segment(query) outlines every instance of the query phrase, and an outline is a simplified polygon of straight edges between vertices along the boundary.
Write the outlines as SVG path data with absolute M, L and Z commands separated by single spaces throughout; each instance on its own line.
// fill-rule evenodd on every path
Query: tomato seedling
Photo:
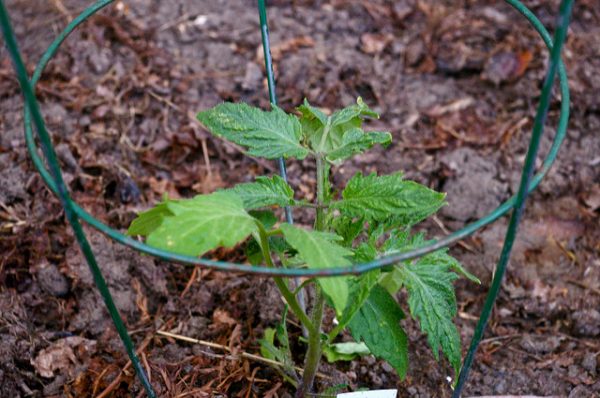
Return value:
M 244 147 L 249 155 L 268 159 L 313 157 L 316 164 L 316 199 L 312 202 L 297 199 L 292 188 L 279 176 L 258 178 L 253 182 L 184 200 L 165 199 L 153 208 L 140 214 L 131 224 L 128 234 L 145 236 L 148 245 L 182 254 L 200 256 L 219 247 L 233 247 L 245 241 L 248 261 L 270 267 L 291 267 L 326 268 L 373 260 L 379 257 L 410 250 L 427 243 L 423 234 L 410 232 L 413 226 L 438 211 L 445 203 L 445 195 L 415 182 L 404 179 L 401 173 L 384 175 L 356 173 L 339 193 L 330 184 L 331 165 L 336 165 L 377 145 L 387 146 L 392 142 L 390 132 L 363 131 L 363 120 L 379 116 L 359 98 L 357 103 L 329 115 L 305 102 L 297 108 L 298 114 L 289 114 L 274 105 L 272 111 L 264 111 L 243 103 L 223 103 L 198 114 L 198 119 L 213 134 Z M 412 260 L 360 275 L 309 279 L 294 289 L 286 279 L 275 277 L 274 281 L 287 304 L 280 324 L 274 329 L 269 328 L 260 342 L 263 356 L 282 362 L 280 370 L 285 379 L 297 387 L 297 397 L 303 397 L 312 390 L 318 366 L 323 354 L 328 361 L 351 360 L 357 356 L 371 354 L 388 362 L 404 378 L 408 368 L 408 340 L 399 322 L 406 317 L 394 297 L 401 288 L 407 290 L 410 315 L 418 321 L 437 360 L 440 348 L 457 373 L 461 362 L 460 336 L 452 320 L 458 312 L 453 283 L 460 275 L 479 282 L 443 249 Z M 301 375 L 295 370 L 286 325 L 288 308 L 307 331 L 304 369 Z M 313 229 L 279 222 L 272 209 L 286 206 L 312 208 L 315 215 Z M 323 318 L 326 304 L 335 314 L 334 324 L 324 331 Z M 311 299 L 311 312 L 305 311 L 297 298 L 302 288 Z M 354 341 L 339 342 L 339 336 L 347 327 Z

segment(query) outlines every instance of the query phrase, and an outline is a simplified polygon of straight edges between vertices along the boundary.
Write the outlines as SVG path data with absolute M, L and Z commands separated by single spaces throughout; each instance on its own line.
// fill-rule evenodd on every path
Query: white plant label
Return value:
M 397 398 L 397 389 L 388 389 L 386 390 L 377 390 L 356 392 L 337 394 L 337 398 Z

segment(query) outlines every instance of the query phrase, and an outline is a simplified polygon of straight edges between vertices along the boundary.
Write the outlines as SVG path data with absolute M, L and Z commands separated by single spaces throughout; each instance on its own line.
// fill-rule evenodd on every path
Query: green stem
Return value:
M 309 331 L 308 348 L 305 363 L 302 383 L 298 389 L 295 396 L 297 398 L 305 398 L 309 392 L 311 392 L 315 377 L 321 357 L 321 331 L 320 326 L 323 318 L 324 304 L 325 300 L 320 288 L 317 285 L 315 290 L 316 294 L 315 302 L 312 314 L 312 323 L 318 327 Z
M 318 150 L 315 154 L 316 160 L 317 187 L 316 210 L 316 218 L 315 229 L 322 232 L 325 228 L 325 209 L 326 205 L 325 200 L 325 180 L 326 176 L 325 173 L 324 148 L 326 141 L 331 129 L 331 118 L 328 118 L 320 141 Z
M 275 229 L 268 231 L 266 231 L 266 236 L 269 237 L 278 235 L 282 235 L 283 234 L 282 230 L 278 228 L 279 229 Z
M 324 128 L 323 134 L 319 143 L 319 146 L 315 154 L 317 157 L 321 155 L 324 151 L 324 148 L 326 141 L 331 129 L 331 124 L 332 120 L 330 116 L 329 118 L 328 116 L 326 124 Z
M 323 155 L 319 154 L 316 158 L 317 184 L 317 195 L 316 212 L 316 216 L 315 229 L 322 232 L 325 228 L 325 224 L 324 220 L 325 216 L 324 201 L 324 187 L 325 183 L 324 178 L 325 171 Z
M 331 343 L 333 342 L 336 337 L 340 334 L 345 327 L 347 325 L 340 323 L 336 326 L 329 332 L 328 337 L 328 342 Z
M 320 207 L 322 208 L 326 208 L 328 206 L 324 205 L 320 206 L 314 203 L 295 201 L 297 202 L 290 206 L 295 207 L 314 208 L 316 209 Z
M 285 280 L 280 277 L 273 277 L 274 280 L 277 286 L 289 307 L 302 324 L 310 331 L 316 328 L 301 307 L 295 296 L 289 288 Z M 268 267 L 275 267 L 271 256 L 268 238 L 268 234 L 264 227 L 261 223 L 257 222 L 259 228 L 260 244 L 263 256 Z
M 298 292 L 302 289 L 307 289 L 309 285 L 315 282 L 315 280 L 311 278 L 312 279 L 307 279 L 303 281 L 301 285 L 297 287 L 294 291 L 294 294 L 298 294 Z
M 321 326 L 323 318 L 324 306 L 325 301 L 324 296 L 318 284 L 315 284 L 315 302 L 313 308 L 311 319 L 314 328 L 309 329 L 308 346 L 306 356 L 302 383 L 295 394 L 296 398 L 304 398 L 312 389 L 315 377 L 322 354 L 321 349 Z M 323 154 L 318 153 L 316 157 L 317 188 L 315 229 L 319 231 L 325 230 L 325 181 L 326 175 Z M 322 146 L 325 138 L 328 131 L 329 123 L 326 127 L 327 132 L 324 134 L 321 145 Z

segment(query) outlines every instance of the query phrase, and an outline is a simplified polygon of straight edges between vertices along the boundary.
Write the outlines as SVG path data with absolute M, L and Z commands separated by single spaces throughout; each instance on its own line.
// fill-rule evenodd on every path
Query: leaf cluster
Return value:
M 363 130 L 364 120 L 379 117 L 359 98 L 357 103 L 329 115 L 305 101 L 297 110 L 297 114 L 289 114 L 275 106 L 269 112 L 244 104 L 224 103 L 198 114 L 198 119 L 211 133 L 244 147 L 249 155 L 270 159 L 315 157 L 324 170 L 323 191 L 312 204 L 296 199 L 292 188 L 279 176 L 258 178 L 253 182 L 184 200 L 164 200 L 153 208 L 140 214 L 131 224 L 128 234 L 145 236 L 148 244 L 182 254 L 200 256 L 219 247 L 233 247 L 246 240 L 249 262 L 268 266 L 301 267 L 314 269 L 344 266 L 415 248 L 426 243 L 423 235 L 410 232 L 413 226 L 438 211 L 445 203 L 445 195 L 413 181 L 405 180 L 401 173 L 387 175 L 355 174 L 340 193 L 333 191 L 327 179 L 331 167 L 378 144 L 384 146 L 391 144 L 391 133 Z M 460 365 L 460 337 L 452 321 L 457 311 L 453 282 L 461 275 L 477 280 L 443 249 L 412 261 L 401 262 L 383 271 L 374 271 L 358 276 L 344 276 L 313 279 L 335 313 L 337 324 L 323 337 L 323 351 L 329 360 L 346 360 L 369 353 L 388 361 L 403 378 L 408 368 L 408 340 L 399 322 L 406 317 L 394 296 L 402 288 L 407 292 L 410 315 L 420 323 L 436 358 L 441 350 L 457 372 Z M 322 222 L 313 229 L 278 222 L 271 210 L 287 206 L 304 206 L 315 209 Z M 262 341 L 263 354 L 281 361 L 289 368 L 289 344 L 285 327 L 269 330 Z M 347 327 L 356 342 L 336 343 L 336 337 Z

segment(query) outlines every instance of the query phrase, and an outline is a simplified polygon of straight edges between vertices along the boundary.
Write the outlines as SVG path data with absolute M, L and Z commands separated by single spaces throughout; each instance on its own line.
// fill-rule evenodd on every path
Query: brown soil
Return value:
M 515 192 L 548 56 L 543 44 L 530 27 L 504 1 L 374 0 L 298 0 L 291 2 L 273 0 L 269 12 L 280 104 L 289 111 L 305 97 L 318 106 L 333 109 L 349 104 L 359 95 L 383 115 L 373 128 L 391 130 L 395 141 L 388 151 L 375 150 L 334 171 L 337 186 L 358 170 L 386 173 L 401 169 L 411 178 L 448 193 L 449 204 L 434 221 L 423 224 L 430 236 L 442 236 L 487 213 Z M 72 193 L 81 205 L 114 228 L 125 229 L 136 212 L 156 202 L 164 192 L 185 198 L 276 171 L 272 163 L 250 159 L 207 134 L 188 115 L 226 99 L 268 107 L 255 1 L 168 1 L 133 0 L 108 7 L 76 31 L 49 65 L 37 91 Z M 504 284 L 466 390 L 466 395 L 532 394 L 583 398 L 600 396 L 598 357 L 600 350 L 600 104 L 600 4 L 592 0 L 577 1 L 565 53 L 572 97 L 570 133 L 552 171 L 531 197 Z M 0 48 L 0 353 L 0 397 L 126 397 L 143 395 L 58 203 L 44 185 L 27 156 L 22 130 L 22 101 L 5 48 Z M 88 229 L 88 235 L 114 296 L 160 396 L 290 397 L 291 389 L 273 370 L 256 362 L 218 358 L 219 351 L 157 336 L 159 328 L 254 353 L 263 329 L 277 323 L 282 304 L 270 279 L 195 270 L 139 255 Z M 341 382 L 351 388 L 398 388 L 402 397 L 450 397 L 448 363 L 436 362 L 415 322 L 404 321 L 410 338 L 410 371 L 401 382 L 388 365 L 369 357 L 349 363 L 322 366 L 321 371 L 332 378 L 319 381 L 321 390 Z M 484 283 L 480 286 L 458 281 L 459 324 L 464 346 L 469 342 L 502 244 L 507 222 L 505 217 L 451 250 Z M 11 0 L 7 2 L 27 64 L 31 69 L 51 40 L 90 1 L 74 0 L 39 2 Z M 290 183 L 304 196 L 315 187 L 310 163 L 290 163 Z M 553 27 L 558 1 L 527 1 L 546 26 Z M 558 116 L 557 101 L 552 105 L 542 152 L 549 148 Z M 215 252 L 215 258 L 241 259 L 239 252 Z

